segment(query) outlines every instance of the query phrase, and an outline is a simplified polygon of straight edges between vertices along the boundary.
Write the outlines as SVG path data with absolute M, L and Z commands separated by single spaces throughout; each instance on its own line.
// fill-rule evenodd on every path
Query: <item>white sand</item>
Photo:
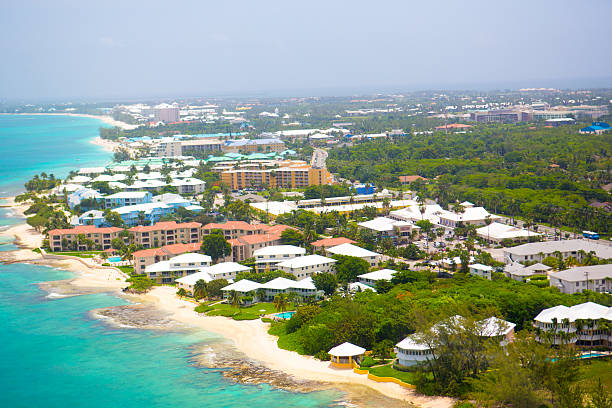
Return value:
M 341 384 L 355 384 L 364 385 L 381 393 L 386 396 L 410 402 L 425 408 L 450 408 L 455 401 L 449 398 L 418 396 L 414 391 L 393 383 L 379 383 L 369 379 L 364 375 L 355 374 L 352 370 L 333 368 L 329 362 L 323 362 L 308 356 L 302 356 L 297 353 L 277 348 L 276 337 L 267 334 L 268 324 L 259 320 L 239 321 L 219 316 L 204 316 L 195 312 L 193 303 L 178 298 L 175 294 L 175 288 L 169 287 L 156 287 L 146 295 L 141 296 L 146 301 L 152 302 L 162 310 L 170 313 L 172 318 L 183 323 L 204 329 L 221 335 L 233 341 L 237 348 L 249 356 L 259 361 L 268 368 L 281 371 L 299 378 Z

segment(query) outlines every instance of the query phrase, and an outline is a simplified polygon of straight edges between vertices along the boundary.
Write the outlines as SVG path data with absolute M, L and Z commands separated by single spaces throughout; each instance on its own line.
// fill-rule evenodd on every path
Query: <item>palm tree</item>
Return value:
M 232 290 L 230 293 L 229 298 L 230 304 L 235 307 L 239 307 L 242 301 L 240 294 L 236 291 Z
M 287 296 L 287 300 L 289 304 L 294 303 L 296 306 L 297 308 L 297 300 L 298 296 L 296 292 L 290 291 Z
M 391 204 L 391 200 L 389 197 L 385 197 L 382 202 L 383 211 L 384 215 L 388 215 L 390 210 Z
M 185 297 L 186 295 L 187 297 L 187 293 L 185 289 L 183 288 L 179 288 L 177 292 L 177 295 L 181 298 Z
M 255 293 L 256 293 L 256 297 L 260 302 L 265 300 L 265 289 L 261 288 L 260 288 L 258 289 L 257 289 Z
M 200 279 L 194 284 L 193 291 L 193 296 L 195 300 L 198 300 L 203 298 L 206 297 L 207 291 L 206 287 L 206 283 L 204 280 Z
M 281 294 L 276 295 L 274 298 L 274 303 L 275 307 L 278 312 L 285 312 L 287 309 L 288 303 L 286 294 L 281 293 Z

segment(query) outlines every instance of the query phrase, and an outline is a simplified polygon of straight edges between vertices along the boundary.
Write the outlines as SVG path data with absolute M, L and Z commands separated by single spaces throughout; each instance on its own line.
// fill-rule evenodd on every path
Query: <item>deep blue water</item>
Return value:
M 91 309 L 127 304 L 123 299 L 107 294 L 99 294 L 50 299 L 35 283 L 70 278 L 71 273 L 46 267 L 22 264 L 0 265 L 0 407 L 41 407 L 49 408 L 80 407 L 99 408 L 206 407 L 327 407 L 340 395 L 331 391 L 303 394 L 275 390 L 266 385 L 260 386 L 239 385 L 223 378 L 219 372 L 195 366 L 191 362 L 194 350 L 205 343 L 219 340 L 206 332 L 176 333 L 112 327 L 90 316 Z M 41 170 L 62 177 L 75 167 L 103 165 L 111 155 L 88 142 L 97 135 L 101 122 L 95 119 L 52 116 L 0 116 L 0 142 L 3 148 L 0 164 L 0 197 L 23 191 L 23 183 Z M 24 221 L 11 215 L 8 209 L 0 208 L 0 227 Z M 0 241 L 0 251 L 17 249 L 10 241 Z

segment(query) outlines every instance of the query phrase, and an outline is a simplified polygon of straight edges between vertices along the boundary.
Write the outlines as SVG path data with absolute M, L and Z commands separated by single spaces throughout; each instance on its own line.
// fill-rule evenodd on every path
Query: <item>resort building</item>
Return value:
M 337 255 L 346 256 L 350 256 L 359 258 L 364 260 L 369 263 L 371 267 L 378 265 L 381 259 L 381 254 L 376 253 L 360 247 L 349 243 L 345 243 L 334 247 L 328 248 L 326 251 L 329 256 Z
M 605 265 L 600 265 L 573 267 L 566 270 L 560 271 L 549 275 L 550 281 L 550 286 L 558 288 L 561 292 L 570 294 L 582 292 L 584 290 L 590 290 L 596 292 L 612 292 L 612 263 Z
M 201 224 L 196 222 L 180 223 L 173 221 L 159 222 L 153 225 L 133 227 L 129 229 L 131 240 L 135 245 L 147 248 L 157 247 L 179 243 L 199 243 L 201 240 Z
M 277 138 L 264 138 L 260 139 L 252 139 L 230 140 L 225 142 L 222 148 L 225 152 L 245 153 L 262 152 L 277 152 L 279 153 L 285 150 L 285 143 L 281 140 Z
M 179 244 L 167 245 L 160 248 L 153 248 L 136 251 L 132 254 L 134 265 L 134 272 L 138 274 L 143 274 L 147 266 L 151 265 L 158 262 L 167 260 L 178 255 L 190 252 L 196 252 L 200 250 L 200 243 Z
M 281 233 L 272 232 L 270 233 L 252 235 L 248 235 L 233 239 L 228 240 L 228 241 L 232 247 L 232 254 L 225 260 L 232 260 L 236 262 L 244 261 L 245 259 L 253 257 L 256 250 L 270 246 L 281 244 Z
M 68 196 L 67 200 L 68 202 L 68 206 L 72 209 L 78 205 L 80 205 L 83 200 L 90 200 L 101 201 L 103 197 L 98 191 L 88 188 L 83 187 L 76 190 Z
M 534 318 L 534 327 L 547 335 L 540 334 L 539 338 L 549 340 L 554 344 L 560 344 L 569 343 L 584 346 L 612 346 L 612 332 L 608 329 L 603 330 L 599 328 L 599 321 L 612 321 L 612 308 L 591 302 L 588 302 L 570 307 L 561 305 L 543 310 Z
M 225 239 L 228 240 L 237 238 L 242 236 L 249 235 L 260 234 L 267 230 L 269 226 L 265 224 L 252 224 L 242 221 L 229 221 L 224 223 L 211 223 L 207 224 L 202 227 L 202 236 L 209 235 L 215 230 L 221 230 Z
M 485 279 L 491 280 L 493 268 L 490 266 L 477 263 L 476 264 L 472 264 L 468 265 L 469 271 L 471 275 L 478 276 Z
M 340 368 L 353 368 L 353 364 L 359 365 L 363 358 L 366 351 L 366 349 L 360 347 L 348 342 L 346 342 L 333 348 L 328 351 L 331 357 L 331 365 Z
M 177 278 L 193 274 L 201 270 L 200 269 L 211 265 L 211 256 L 194 253 L 186 253 L 171 258 L 168 260 L 158 262 L 146 267 L 144 272 L 148 278 L 158 283 L 165 284 L 173 283 L 175 278 Z
M 277 268 L 293 275 L 300 279 L 311 277 L 314 273 L 323 272 L 333 272 L 333 266 L 336 260 L 318 255 L 307 255 L 305 256 L 297 257 L 287 261 L 283 261 L 277 264 Z
M 289 165 L 271 169 L 234 169 L 221 172 L 221 182 L 227 185 L 232 190 L 239 190 L 247 188 L 260 188 L 264 185 L 274 188 L 302 188 L 314 185 L 323 185 L 332 183 L 333 180 L 331 174 L 324 168 L 320 169 L 314 168 L 307 164 Z
M 177 157 L 197 155 L 202 155 L 221 151 L 223 144 L 222 140 L 210 138 L 200 138 L 192 140 L 177 140 L 173 138 L 163 138 L 156 148 L 157 156 L 162 157 Z
M 180 114 L 179 107 L 165 103 L 157 105 L 153 108 L 154 118 L 155 122 L 162 122 L 167 123 L 178 122 L 180 119 Z
M 120 233 L 124 230 L 121 228 L 113 227 L 99 228 L 87 225 L 77 226 L 70 229 L 53 229 L 48 232 L 49 242 L 49 246 L 53 252 L 72 250 L 81 251 L 91 249 L 105 250 L 111 248 L 111 241 L 116 238 L 120 238 Z
M 529 278 L 535 275 L 547 275 L 545 274 L 553 268 L 546 265 L 539 263 L 537 263 L 527 266 L 517 262 L 513 262 L 504 266 L 504 272 L 505 276 L 518 281 L 524 281 Z
M 191 178 L 178 179 L 174 179 L 170 184 L 171 186 L 176 187 L 179 194 L 192 195 L 203 193 L 205 189 L 205 182 L 202 180 L 190 177 Z
M 131 192 L 125 191 L 109 195 L 104 197 L 104 208 L 109 209 L 140 204 L 146 203 L 150 203 L 152 199 L 152 194 L 147 191 L 135 191 Z
M 104 226 L 107 222 L 103 211 L 97 210 L 91 210 L 84 213 L 78 217 L 77 223 L 71 222 L 75 226 L 78 222 L 78 225 L 92 225 L 98 227 Z
M 364 274 L 358 275 L 359 282 L 370 287 L 375 287 L 377 281 L 384 280 L 391 281 L 392 277 L 397 271 L 390 269 L 382 269 L 377 271 L 369 272 Z
M 458 213 L 450 211 L 444 211 L 439 214 L 439 224 L 445 227 L 451 228 L 455 228 L 459 225 L 475 225 L 477 226 L 486 224 L 487 219 L 494 221 L 500 219 L 500 217 L 489 213 L 487 210 L 482 207 L 466 207 L 462 213 Z
M 421 229 L 411 221 L 397 220 L 385 217 L 378 217 L 368 221 L 357 223 L 359 227 L 367 229 L 373 232 L 380 239 L 389 238 L 395 241 L 395 242 L 407 239 L 411 237 L 413 231 Z
M 493 222 L 489 225 L 476 229 L 477 236 L 491 243 L 499 244 L 506 240 L 515 241 L 528 240 L 535 237 L 540 237 L 541 234 L 531 231 L 496 222 Z
M 395 349 L 397 356 L 399 365 L 405 367 L 413 366 L 430 359 L 435 355 L 435 345 L 428 345 L 420 334 L 413 334 L 396 344 Z M 474 329 L 479 337 L 493 339 L 503 345 L 513 341 L 515 324 L 495 317 L 491 317 L 486 319 L 476 322 Z M 465 319 L 460 316 L 453 316 L 449 320 L 460 324 Z M 439 323 L 430 329 L 436 332 L 442 323 Z M 452 326 L 448 328 L 452 330 Z
M 255 259 L 255 264 L 256 272 L 272 271 L 277 269 L 276 265 L 282 261 L 291 259 L 305 255 L 306 250 L 303 248 L 291 245 L 274 245 L 262 248 L 253 251 L 253 256 Z
M 318 296 L 318 292 L 311 278 L 307 278 L 299 281 L 279 277 L 263 284 L 244 279 L 229 285 L 223 288 L 224 297 L 228 297 L 229 293 L 233 291 L 239 292 L 240 296 L 253 296 L 253 301 L 272 301 L 277 294 L 284 294 L 295 293 L 299 296 L 306 298 Z M 263 293 L 263 297 L 260 299 L 260 293 Z
M 335 238 L 326 238 L 315 241 L 311 243 L 311 245 L 315 251 L 325 251 L 325 249 L 347 243 L 354 244 L 358 242 L 344 237 L 337 237 Z
M 543 259 L 550 256 L 554 256 L 555 252 L 559 252 L 564 260 L 570 257 L 576 258 L 579 262 L 587 254 L 592 251 L 599 259 L 608 259 L 612 258 L 612 247 L 587 240 L 579 239 L 571 240 L 549 241 L 530 243 L 508 248 L 504 248 L 504 259 L 507 264 L 513 261 L 519 262 L 530 261 L 542 262 Z

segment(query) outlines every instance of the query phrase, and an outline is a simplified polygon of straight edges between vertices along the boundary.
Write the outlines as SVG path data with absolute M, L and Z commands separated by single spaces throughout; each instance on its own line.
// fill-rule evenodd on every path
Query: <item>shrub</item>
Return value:
M 363 360 L 360 365 L 362 367 L 371 367 L 376 364 L 376 363 L 372 357 L 370 356 L 365 356 Z
M 273 321 L 272 319 L 268 318 L 261 318 L 262 322 L 267 323 L 272 323 Z
M 314 355 L 314 357 L 322 361 L 330 361 L 331 357 L 327 352 L 323 351 L 320 351 Z
M 201 304 L 197 306 L 193 309 L 198 313 L 205 313 L 210 311 L 214 309 L 214 307 L 208 306 L 204 304 Z

